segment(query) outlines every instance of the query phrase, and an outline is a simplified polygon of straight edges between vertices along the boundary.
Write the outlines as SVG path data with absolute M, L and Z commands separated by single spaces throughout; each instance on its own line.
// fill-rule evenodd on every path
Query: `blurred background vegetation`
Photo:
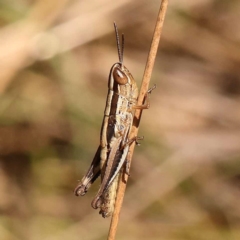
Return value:
M 117 22 L 120 31 L 125 33 L 125 49 L 124 62 L 140 85 L 160 3 L 159 1 L 128 0 L 119 1 L 101 0 L 86 1 L 74 0 L 0 0 L 0 178 L 0 240 L 53 240 L 106 239 L 110 219 L 102 219 L 96 210 L 91 208 L 90 203 L 99 186 L 98 181 L 84 198 L 76 198 L 72 191 L 87 169 L 97 149 L 107 90 L 107 84 L 110 67 L 118 60 L 113 25 L 113 21 Z M 136 148 L 116 239 L 213 240 L 240 239 L 240 109 L 240 47 L 240 13 L 240 2 L 236 0 L 188 0 L 184 1 L 170 0 L 159 51 L 150 85 L 158 84 L 151 96 L 151 109 L 144 112 L 139 135 L 146 136 L 140 147 Z

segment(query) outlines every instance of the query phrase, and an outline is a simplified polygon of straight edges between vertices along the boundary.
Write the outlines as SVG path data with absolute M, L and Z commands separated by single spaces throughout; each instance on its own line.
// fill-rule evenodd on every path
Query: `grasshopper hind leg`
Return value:
M 90 187 L 94 182 L 100 175 L 101 172 L 100 167 L 100 153 L 101 147 L 99 146 L 97 151 L 91 164 L 89 169 L 88 169 L 87 173 L 80 182 L 75 189 L 74 192 L 76 196 L 84 196 Z

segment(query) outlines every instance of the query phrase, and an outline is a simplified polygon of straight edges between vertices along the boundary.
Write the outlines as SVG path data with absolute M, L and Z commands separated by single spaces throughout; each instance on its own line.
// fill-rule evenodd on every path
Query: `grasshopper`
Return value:
M 100 208 L 100 213 L 103 217 L 107 217 L 111 215 L 114 209 L 116 193 L 123 166 L 125 163 L 125 173 L 129 175 L 129 165 L 127 160 L 127 156 L 131 143 L 142 138 L 134 137 L 133 139 L 129 139 L 129 135 L 131 130 L 135 109 L 148 109 L 150 106 L 148 97 L 151 92 L 156 86 L 155 86 L 148 91 L 145 96 L 145 101 L 143 105 L 137 105 L 138 89 L 136 82 L 130 72 L 123 64 L 124 35 L 122 33 L 122 45 L 120 48 L 120 44 L 118 30 L 116 25 L 114 22 L 119 61 L 113 65 L 110 71 L 108 83 L 108 92 L 100 136 L 100 144 L 89 168 L 86 174 L 74 190 L 76 196 L 84 196 L 93 182 L 101 175 L 101 185 L 99 190 L 92 202 L 92 207 L 95 209 Z

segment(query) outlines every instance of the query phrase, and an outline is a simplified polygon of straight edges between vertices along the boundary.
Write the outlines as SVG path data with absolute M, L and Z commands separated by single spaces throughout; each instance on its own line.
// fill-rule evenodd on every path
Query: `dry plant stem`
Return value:
M 151 46 L 146 65 L 144 74 L 140 91 L 138 99 L 138 105 L 144 104 L 143 103 L 145 95 L 148 90 L 154 64 L 157 52 L 163 25 L 164 20 L 166 13 L 168 2 L 168 0 L 162 0 L 160 7 L 156 24 L 153 37 Z M 108 240 L 114 240 L 115 238 L 121 208 L 128 178 L 129 177 L 125 174 L 124 178 L 120 178 L 120 182 L 118 187 L 116 200 L 114 212 L 112 218 L 108 236 Z M 136 110 L 133 125 L 130 136 L 130 139 L 137 136 L 142 112 L 141 110 Z M 130 147 L 128 155 L 128 159 L 131 164 L 131 161 L 135 146 L 134 142 Z

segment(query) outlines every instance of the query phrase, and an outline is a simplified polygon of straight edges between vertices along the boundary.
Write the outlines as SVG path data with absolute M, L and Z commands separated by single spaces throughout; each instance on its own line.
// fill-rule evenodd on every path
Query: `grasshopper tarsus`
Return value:
M 93 200 L 91 204 L 94 209 L 96 209 L 100 207 L 101 207 L 103 201 L 102 200 L 101 196 L 96 196 Z
M 135 142 L 137 146 L 138 146 L 142 145 L 137 141 L 142 140 L 144 140 L 144 136 L 138 137 L 140 136 L 137 136 L 133 137 L 131 140 L 130 138 L 127 144 L 130 145 L 134 142 Z
M 142 144 L 137 141 L 139 140 L 144 140 L 144 136 L 140 137 L 137 136 L 135 140 L 137 146 L 140 146 Z
M 137 105 L 133 106 L 133 109 L 142 109 L 140 110 L 149 109 L 150 107 L 150 95 L 152 91 L 156 88 L 156 84 L 154 84 L 154 86 L 149 89 L 145 94 L 144 99 L 144 103 L 141 105 Z
M 150 95 L 155 88 L 156 88 L 156 84 L 154 84 L 154 86 L 149 89 L 146 93 L 144 99 L 145 97 L 144 102 L 144 104 L 143 104 L 141 109 L 149 109 L 150 107 Z
M 74 192 L 76 196 L 84 196 L 85 195 L 87 191 L 85 186 L 81 185 L 79 187 L 79 185 L 75 188 Z
M 153 87 L 150 88 L 147 92 L 147 94 L 151 94 L 152 91 L 157 88 L 157 85 L 155 84 L 154 83 Z

